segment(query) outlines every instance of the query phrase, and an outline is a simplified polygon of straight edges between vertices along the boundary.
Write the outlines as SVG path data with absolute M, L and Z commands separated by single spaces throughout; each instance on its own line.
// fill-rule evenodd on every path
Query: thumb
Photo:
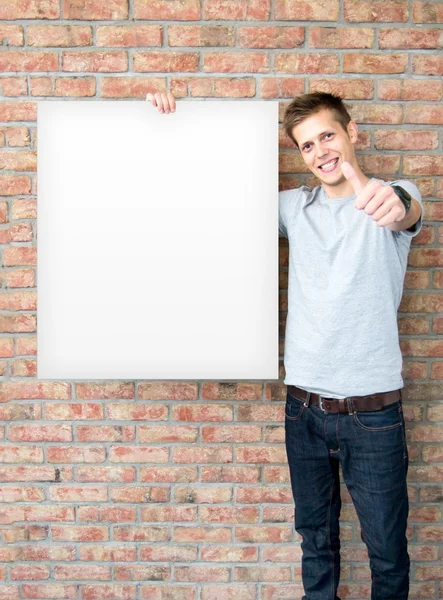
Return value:
M 356 195 L 357 195 L 364 189 L 365 185 L 360 179 L 353 166 L 348 162 L 344 161 L 341 166 L 343 175 L 351 184 L 353 188 Z

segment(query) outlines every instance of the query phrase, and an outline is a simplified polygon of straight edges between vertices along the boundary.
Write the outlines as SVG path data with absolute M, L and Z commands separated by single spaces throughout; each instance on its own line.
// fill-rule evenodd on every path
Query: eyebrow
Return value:
M 316 137 L 320 137 L 322 136 L 326 133 L 329 133 L 334 131 L 331 129 L 330 129 L 320 132 L 318 136 Z M 300 147 L 302 147 L 307 144 L 313 142 L 310 140 L 308 140 L 301 143 L 300 142 Z

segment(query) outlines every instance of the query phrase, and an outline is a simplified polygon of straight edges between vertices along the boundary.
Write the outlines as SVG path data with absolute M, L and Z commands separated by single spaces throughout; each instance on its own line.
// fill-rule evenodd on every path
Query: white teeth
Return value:
M 326 169 L 332 167 L 335 162 L 338 159 L 334 159 L 334 160 L 328 163 L 322 165 L 318 168 L 324 169 L 325 167 Z

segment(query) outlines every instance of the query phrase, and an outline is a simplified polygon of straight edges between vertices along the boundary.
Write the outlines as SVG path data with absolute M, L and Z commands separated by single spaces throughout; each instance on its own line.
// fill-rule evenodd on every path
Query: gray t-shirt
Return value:
M 393 232 L 386 227 L 379 227 L 369 215 L 354 206 L 355 194 L 340 199 L 329 199 L 321 186 L 312 188 L 303 187 L 279 192 L 279 225 L 280 235 L 289 239 L 288 313 L 287 317 L 284 360 L 286 375 L 284 382 L 330 397 L 343 397 L 391 391 L 403 387 L 402 370 L 402 357 L 399 345 L 397 321 L 397 311 L 401 300 L 411 238 L 421 230 L 422 216 L 413 231 Z M 422 204 L 420 192 L 414 184 L 408 181 L 380 182 L 385 184 L 397 183 Z

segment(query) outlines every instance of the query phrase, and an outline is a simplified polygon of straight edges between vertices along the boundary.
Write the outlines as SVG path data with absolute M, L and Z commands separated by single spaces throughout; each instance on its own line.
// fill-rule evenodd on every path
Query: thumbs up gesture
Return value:
M 344 176 L 351 184 L 356 195 L 355 202 L 355 207 L 360 210 L 364 210 L 379 226 L 386 226 L 403 219 L 406 214 L 406 208 L 391 186 L 383 184 L 374 180 L 366 184 L 361 179 L 353 167 L 349 162 L 342 162 L 342 172 Z

